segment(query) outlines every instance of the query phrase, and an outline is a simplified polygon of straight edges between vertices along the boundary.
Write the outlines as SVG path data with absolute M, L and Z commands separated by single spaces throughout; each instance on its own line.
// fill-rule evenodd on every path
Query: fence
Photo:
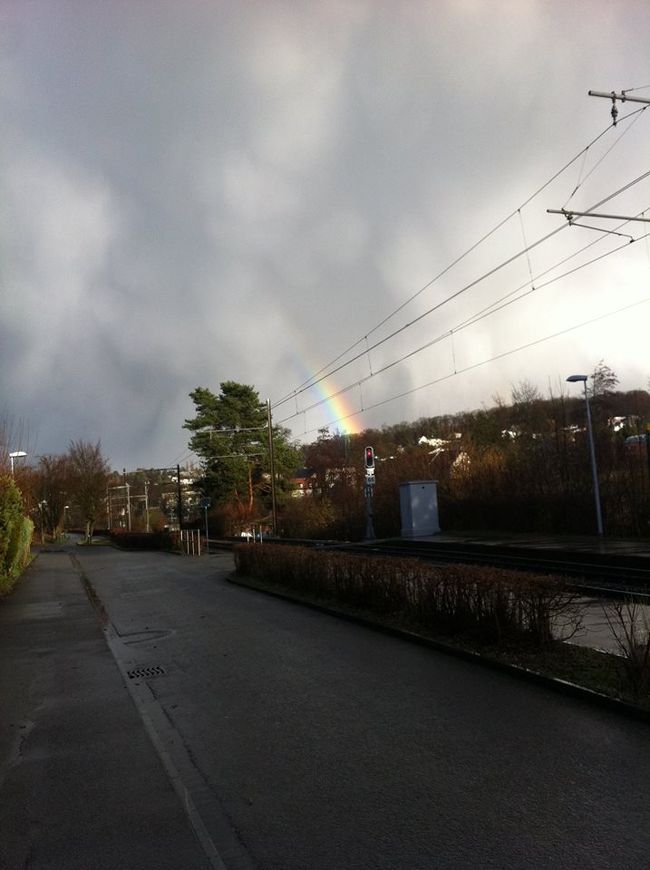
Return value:
M 191 529 L 189 530 L 181 530 L 180 535 L 180 542 L 181 550 L 185 555 L 200 556 L 201 554 L 201 535 L 199 530 L 195 529 Z

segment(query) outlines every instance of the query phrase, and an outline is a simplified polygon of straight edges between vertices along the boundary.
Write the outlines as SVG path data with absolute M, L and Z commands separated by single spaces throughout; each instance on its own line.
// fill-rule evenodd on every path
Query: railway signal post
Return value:
M 373 447 L 369 446 L 365 448 L 365 493 L 366 515 L 366 527 L 364 540 L 369 541 L 375 539 L 375 535 L 373 521 L 373 499 L 375 480 L 375 459 Z

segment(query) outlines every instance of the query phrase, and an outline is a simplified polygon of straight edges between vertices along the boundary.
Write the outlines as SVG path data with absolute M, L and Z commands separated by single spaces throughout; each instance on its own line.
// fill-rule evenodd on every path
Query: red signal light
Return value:
M 365 466 L 367 470 L 374 469 L 375 465 L 375 460 L 374 451 L 373 447 L 369 446 L 365 448 Z

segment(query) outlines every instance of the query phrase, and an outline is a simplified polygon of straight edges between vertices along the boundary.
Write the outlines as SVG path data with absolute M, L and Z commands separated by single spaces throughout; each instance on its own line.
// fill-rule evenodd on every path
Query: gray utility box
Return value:
M 440 533 L 438 513 L 437 481 L 411 481 L 400 484 L 401 537 L 423 537 L 430 536 Z

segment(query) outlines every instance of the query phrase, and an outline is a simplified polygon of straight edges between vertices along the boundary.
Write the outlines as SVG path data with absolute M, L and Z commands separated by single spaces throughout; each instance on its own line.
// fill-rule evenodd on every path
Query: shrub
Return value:
M 604 615 L 623 661 L 626 685 L 635 700 L 650 693 L 650 620 L 646 607 L 630 596 L 622 601 L 613 601 L 603 605 Z
M 30 520 L 23 516 L 21 495 L 12 477 L 3 474 L 0 478 L 0 593 L 5 594 L 12 588 L 16 580 L 28 562 L 33 526 Z
M 269 545 L 236 545 L 234 552 L 237 572 L 322 600 L 333 601 L 352 608 L 391 618 L 426 631 L 451 635 L 462 634 L 485 643 L 513 642 L 528 643 L 540 648 L 548 644 L 558 632 L 573 633 L 579 628 L 580 620 L 575 597 L 560 578 L 479 566 L 457 565 L 437 566 L 414 559 L 340 553 L 321 549 Z

